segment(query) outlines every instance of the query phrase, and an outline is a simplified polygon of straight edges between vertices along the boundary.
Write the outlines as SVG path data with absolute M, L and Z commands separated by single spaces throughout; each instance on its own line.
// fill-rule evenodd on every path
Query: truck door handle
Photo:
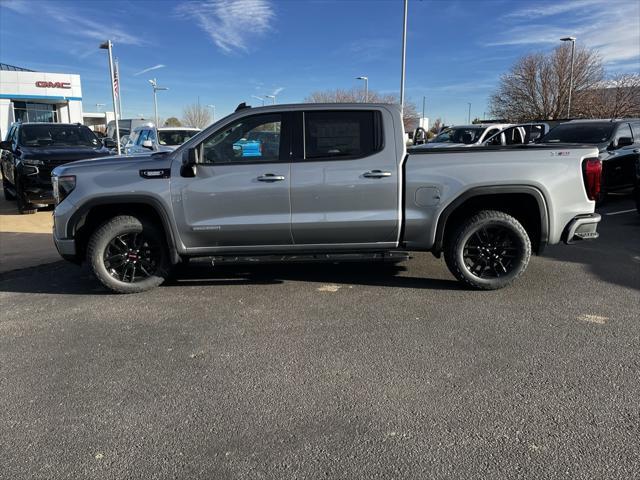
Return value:
M 263 182 L 272 182 L 281 181 L 285 180 L 285 177 L 281 175 L 276 175 L 271 173 L 267 173 L 258 177 L 257 180 Z
M 380 178 L 389 177 L 391 176 L 391 172 L 378 170 L 372 170 L 367 172 L 366 172 L 362 175 L 366 178 Z

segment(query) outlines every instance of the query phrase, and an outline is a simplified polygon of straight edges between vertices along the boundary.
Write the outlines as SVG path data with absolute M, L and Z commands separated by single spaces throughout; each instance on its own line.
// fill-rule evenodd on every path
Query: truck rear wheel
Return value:
M 94 274 L 104 286 L 117 293 L 137 293 L 152 289 L 163 283 L 170 273 L 170 263 L 164 235 L 154 223 L 131 216 L 117 216 L 102 224 L 90 237 L 87 249 L 88 262 Z
M 526 270 L 531 254 L 531 242 L 525 229 L 515 218 L 501 211 L 481 211 L 464 221 L 448 239 L 445 246 L 445 260 L 449 269 L 458 280 L 476 289 L 493 290 L 503 288 L 510 284 Z

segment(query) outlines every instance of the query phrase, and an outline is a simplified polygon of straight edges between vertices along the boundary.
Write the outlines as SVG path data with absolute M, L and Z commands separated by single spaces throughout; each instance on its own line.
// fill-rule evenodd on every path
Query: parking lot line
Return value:
M 629 210 L 625 210 L 616 212 L 606 213 L 605 215 L 609 216 L 613 215 L 617 215 L 627 213 L 634 212 L 638 211 L 635 209 L 627 209 Z

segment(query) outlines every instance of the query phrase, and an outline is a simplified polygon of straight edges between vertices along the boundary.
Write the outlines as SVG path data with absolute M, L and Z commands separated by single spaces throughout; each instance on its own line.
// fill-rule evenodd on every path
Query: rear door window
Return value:
M 304 113 L 304 158 L 308 160 L 361 158 L 372 154 L 382 149 L 382 130 L 380 113 L 375 111 L 310 111 Z

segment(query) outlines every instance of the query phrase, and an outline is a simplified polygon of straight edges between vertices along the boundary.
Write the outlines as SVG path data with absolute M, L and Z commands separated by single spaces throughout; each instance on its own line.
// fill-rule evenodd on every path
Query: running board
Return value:
M 319 262 L 323 263 L 358 262 L 370 261 L 377 262 L 385 262 L 394 263 L 409 260 L 410 256 L 408 252 L 400 251 L 395 251 L 391 252 L 349 253 L 311 254 L 289 255 L 248 255 L 238 256 L 234 255 L 216 256 L 209 257 L 213 265 L 228 264 L 280 263 L 306 263 Z

